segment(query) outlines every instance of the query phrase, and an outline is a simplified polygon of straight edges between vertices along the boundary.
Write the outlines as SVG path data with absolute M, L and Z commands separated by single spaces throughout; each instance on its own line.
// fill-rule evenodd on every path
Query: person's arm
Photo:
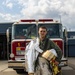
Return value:
M 35 50 L 39 52 L 40 53 L 44 52 L 42 51 L 44 50 L 40 49 L 38 44 L 34 44 L 36 45 L 34 46 Z
M 39 44 L 39 39 L 38 38 L 33 40 L 34 46 L 34 48 L 37 52 L 42 53 L 43 51 L 44 50 L 40 49 Z
M 56 61 L 57 64 L 59 62 L 60 64 L 62 56 L 62 51 L 59 47 L 59 46 L 54 43 L 54 42 L 50 40 L 50 44 L 51 48 L 56 50 L 57 55 L 56 59 L 57 63 Z

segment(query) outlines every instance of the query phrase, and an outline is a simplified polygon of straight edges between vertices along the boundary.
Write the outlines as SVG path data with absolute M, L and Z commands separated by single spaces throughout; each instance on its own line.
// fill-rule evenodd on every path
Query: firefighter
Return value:
M 60 48 L 52 41 L 48 39 L 46 35 L 47 35 L 47 28 L 43 26 L 41 27 L 39 27 L 39 32 L 38 30 L 39 36 L 39 48 L 44 51 L 39 52 L 37 58 L 36 62 L 35 60 L 34 72 L 33 73 L 29 73 L 29 75 L 50 75 L 53 73 L 49 70 L 51 69 L 50 66 L 50 62 L 46 59 L 42 57 L 42 55 L 45 51 L 46 53 L 46 49 L 47 50 L 53 49 L 56 50 L 57 56 L 54 62 L 57 66 L 61 61 L 62 56 L 62 52 Z M 35 47 L 35 46 L 34 45 L 34 47 Z

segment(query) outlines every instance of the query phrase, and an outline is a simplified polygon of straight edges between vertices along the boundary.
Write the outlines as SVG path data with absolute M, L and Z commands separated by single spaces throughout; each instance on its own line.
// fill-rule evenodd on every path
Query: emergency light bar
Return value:
M 33 19 L 31 20 L 19 20 L 22 22 L 35 22 L 35 20 Z
M 49 21 L 53 21 L 53 19 L 39 19 L 39 22 L 41 22 L 44 21 L 42 22 Z
M 53 19 L 39 19 L 38 22 L 42 22 L 49 21 L 53 21 Z M 22 22 L 33 22 L 38 21 L 33 19 L 31 20 L 19 20 Z

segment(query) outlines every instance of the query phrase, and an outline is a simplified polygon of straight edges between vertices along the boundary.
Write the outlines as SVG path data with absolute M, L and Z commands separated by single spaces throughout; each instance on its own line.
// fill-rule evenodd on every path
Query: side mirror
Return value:
M 10 50 L 9 52 L 10 48 L 9 50 L 10 41 L 11 35 L 10 37 L 11 30 L 10 26 L 6 31 L 7 43 L 7 58 L 9 61 L 9 56 Z
M 67 29 L 64 29 L 64 36 L 67 37 Z
M 11 28 L 10 27 L 6 30 L 7 42 L 10 42 L 10 36 L 11 30 L 10 32 Z
M 64 32 L 64 36 L 65 46 L 66 54 L 65 54 L 68 59 L 68 38 L 67 29 L 65 27 Z

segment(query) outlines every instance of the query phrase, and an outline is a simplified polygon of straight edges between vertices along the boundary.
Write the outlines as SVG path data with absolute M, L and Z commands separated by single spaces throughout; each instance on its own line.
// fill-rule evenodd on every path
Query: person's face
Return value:
M 39 28 L 39 34 L 40 38 L 45 38 L 46 34 L 47 34 L 47 30 L 43 28 Z

